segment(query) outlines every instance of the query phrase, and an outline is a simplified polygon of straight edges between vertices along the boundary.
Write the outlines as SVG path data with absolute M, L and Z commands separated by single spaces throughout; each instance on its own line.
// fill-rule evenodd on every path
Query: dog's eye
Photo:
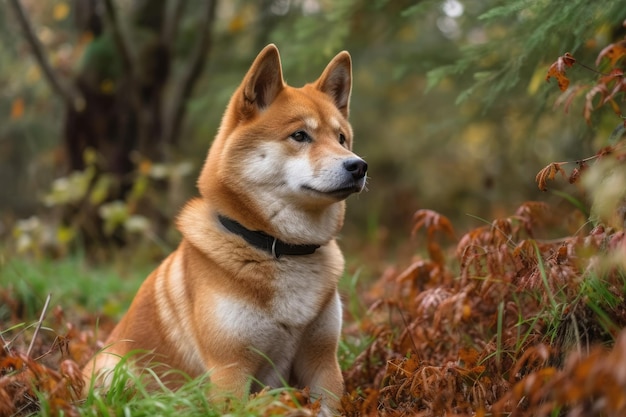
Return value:
M 342 133 L 340 133 L 339 136 L 339 143 L 342 145 L 344 145 L 346 141 L 346 138 L 344 134 Z
M 290 139 L 291 138 L 297 142 L 311 142 L 311 138 L 306 132 L 302 131 L 297 131 L 290 135 Z

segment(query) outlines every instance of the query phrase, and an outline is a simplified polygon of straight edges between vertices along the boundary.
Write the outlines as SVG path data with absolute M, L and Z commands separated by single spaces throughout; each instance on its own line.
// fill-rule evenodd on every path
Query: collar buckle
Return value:
M 273 240 L 271 248 L 271 252 L 272 256 L 276 259 L 279 259 L 281 255 L 282 254 L 277 254 L 276 251 L 277 238 L 274 237 Z

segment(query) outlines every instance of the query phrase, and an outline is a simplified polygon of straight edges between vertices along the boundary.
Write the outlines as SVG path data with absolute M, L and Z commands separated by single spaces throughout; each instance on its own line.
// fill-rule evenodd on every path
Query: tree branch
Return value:
M 212 29 L 215 18 L 216 0 L 206 0 L 205 5 L 206 6 L 199 24 L 200 35 L 198 37 L 187 66 L 184 68 L 182 77 L 173 90 L 172 97 L 170 101 L 171 105 L 165 109 L 163 143 L 167 145 L 175 145 L 178 140 L 179 134 L 186 108 L 186 102 L 191 94 L 194 85 L 202 71 L 208 54 L 210 50 Z
M 172 2 L 168 2 L 168 5 L 165 10 L 161 34 L 161 38 L 162 42 L 168 49 L 169 52 L 173 44 L 183 10 L 186 4 L 186 0 L 173 0 Z
M 54 92 L 61 96 L 66 103 L 79 111 L 83 109 L 85 105 L 85 101 L 81 94 L 70 85 L 63 82 L 51 66 L 44 52 L 41 44 L 34 32 L 31 23 L 22 6 L 20 0 L 10 0 L 9 2 L 14 9 L 20 26 L 28 43 L 29 43 L 36 60 L 43 72 L 46 79 Z
M 126 79 L 126 87 L 130 102 L 137 120 L 137 126 L 136 137 L 137 143 L 142 144 L 146 142 L 150 131 L 149 124 L 151 122 L 147 113 L 142 109 L 141 91 L 141 81 L 137 72 L 137 68 L 135 56 L 131 51 L 129 44 L 122 34 L 116 11 L 114 6 L 112 0 L 104 0 L 107 22 L 115 44 L 122 61 L 122 66 Z
M 106 13 L 114 41 L 122 59 L 122 63 L 125 71 L 130 78 L 134 88 L 136 80 L 134 60 L 127 42 L 123 37 L 120 28 L 115 9 L 111 0 L 104 0 Z

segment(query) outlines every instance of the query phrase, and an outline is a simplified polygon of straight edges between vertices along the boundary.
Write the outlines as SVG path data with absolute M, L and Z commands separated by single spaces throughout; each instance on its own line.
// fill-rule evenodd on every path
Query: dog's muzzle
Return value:
M 358 157 L 350 157 L 342 161 L 342 171 L 337 172 L 336 180 L 338 180 L 333 188 L 322 189 L 305 184 L 301 186 L 304 190 L 328 197 L 338 200 L 343 200 L 352 194 L 361 192 L 365 188 L 367 170 L 368 166 L 364 160 Z
M 345 180 L 342 186 L 336 189 L 331 192 L 336 198 L 343 199 L 347 198 L 351 194 L 361 192 L 365 185 L 368 165 L 364 160 L 358 157 L 352 157 L 343 161 L 344 175 Z

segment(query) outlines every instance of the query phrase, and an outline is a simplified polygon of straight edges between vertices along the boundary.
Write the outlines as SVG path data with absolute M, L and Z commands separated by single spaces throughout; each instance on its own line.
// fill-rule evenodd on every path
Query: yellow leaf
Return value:
M 229 22 L 229 26 L 228 28 L 231 33 L 234 33 L 239 32 L 244 28 L 245 24 L 243 17 L 241 15 L 237 15 Z
M 97 152 L 92 148 L 88 148 L 84 151 L 83 155 L 83 159 L 86 165 L 94 165 L 97 161 Z
M 64 226 L 60 226 L 57 230 L 57 240 L 62 244 L 66 244 L 72 241 L 73 240 L 75 235 L 73 229 L 69 227 Z
M 471 305 L 470 305 L 466 303 L 466 304 L 463 305 L 462 310 L 462 317 L 465 321 L 466 320 L 470 318 L 472 314 L 472 310 Z
M 69 12 L 69 7 L 67 3 L 65 2 L 60 2 L 55 5 L 53 9 L 53 16 L 54 20 L 58 21 L 63 20 L 68 16 Z
M 11 110 L 10 119 L 15 120 L 19 119 L 23 116 L 24 110 L 24 102 L 23 98 L 19 97 L 15 99 L 14 99 L 12 103 Z
M 26 79 L 29 84 L 33 84 L 37 82 L 41 79 L 41 74 L 38 67 L 35 65 L 31 65 L 28 69 L 26 73 Z
M 150 172 L 152 165 L 151 161 L 146 159 L 143 159 L 140 163 L 138 169 L 141 175 L 148 175 Z
M 111 182 L 109 176 L 100 176 L 93 187 L 89 196 L 89 201 L 94 205 L 102 204 L 109 195 L 109 189 L 111 186 Z
M 108 78 L 101 81 L 100 86 L 100 91 L 104 94 L 105 94 L 109 95 L 113 93 L 115 89 L 115 82 Z
M 531 79 L 527 87 L 528 94 L 532 96 L 536 94 L 540 87 L 545 84 L 545 66 L 539 66 L 535 71 L 531 78 Z

